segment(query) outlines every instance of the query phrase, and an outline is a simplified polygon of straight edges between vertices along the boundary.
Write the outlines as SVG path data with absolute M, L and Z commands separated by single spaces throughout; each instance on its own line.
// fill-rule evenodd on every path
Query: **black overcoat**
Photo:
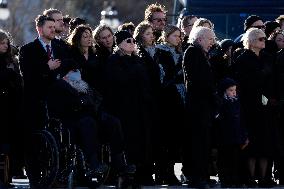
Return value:
M 106 69 L 106 80 L 105 93 L 103 102 L 106 111 L 120 119 L 125 141 L 125 149 L 131 162 L 136 163 L 144 161 L 149 151 L 148 146 L 146 144 L 146 132 L 149 124 L 148 105 L 152 98 L 149 92 L 148 78 L 140 58 L 135 55 L 127 56 L 129 55 L 121 55 L 119 51 L 109 57 Z

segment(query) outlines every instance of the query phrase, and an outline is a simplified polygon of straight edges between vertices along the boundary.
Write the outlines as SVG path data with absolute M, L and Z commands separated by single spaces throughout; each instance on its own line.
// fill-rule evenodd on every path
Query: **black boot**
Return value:
M 113 156 L 113 160 L 112 162 L 114 167 L 117 171 L 117 174 L 118 176 L 116 188 L 121 189 L 126 188 L 129 186 L 134 186 L 134 181 L 133 183 L 134 177 L 134 175 L 136 171 L 136 166 L 132 164 L 128 164 L 126 158 L 125 153 L 122 152 Z M 134 188 L 136 187 L 132 187 L 130 188 Z
M 117 154 L 113 156 L 113 165 L 114 167 L 117 171 L 119 175 L 131 175 L 135 174 L 136 170 L 136 166 L 133 164 L 128 164 L 126 158 L 125 153 L 123 152 L 118 154 Z
M 179 180 L 177 178 L 174 173 L 174 165 L 169 163 L 170 164 L 160 164 L 156 163 L 155 180 L 156 185 L 171 185 L 169 186 L 179 185 L 181 184 Z

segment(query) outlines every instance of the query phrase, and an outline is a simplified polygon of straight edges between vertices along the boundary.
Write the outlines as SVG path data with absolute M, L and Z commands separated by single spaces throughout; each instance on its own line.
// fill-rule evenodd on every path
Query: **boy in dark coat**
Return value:
M 222 102 L 220 108 L 219 113 L 217 117 L 219 125 L 218 128 L 218 141 L 219 162 L 218 160 L 219 168 L 219 173 L 222 187 L 232 187 L 238 185 L 240 182 L 239 172 L 240 162 L 240 155 L 241 151 L 248 145 L 248 141 L 247 134 L 241 123 L 240 104 L 236 89 L 237 84 L 234 80 L 229 78 L 224 78 L 220 83 L 219 94 L 222 98 Z

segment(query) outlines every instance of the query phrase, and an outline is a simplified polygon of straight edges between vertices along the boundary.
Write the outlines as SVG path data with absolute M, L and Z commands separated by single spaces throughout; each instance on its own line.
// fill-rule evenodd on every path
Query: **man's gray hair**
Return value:
M 214 30 L 209 29 L 211 28 L 200 26 L 193 28 L 191 32 L 190 33 L 188 41 L 188 43 L 195 44 L 196 44 L 197 40 L 197 39 L 201 37 L 202 38 L 205 34 L 209 33 L 213 33 L 215 35 L 213 31 Z

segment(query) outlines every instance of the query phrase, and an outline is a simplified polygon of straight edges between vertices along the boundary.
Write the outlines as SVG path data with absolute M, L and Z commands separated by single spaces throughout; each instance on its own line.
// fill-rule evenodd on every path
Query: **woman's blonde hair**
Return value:
M 264 32 L 263 31 L 263 30 L 256 28 L 251 28 L 249 29 L 245 32 L 245 33 L 242 38 L 244 48 L 247 49 L 249 49 L 251 45 L 252 44 L 256 41 L 260 34 L 264 36 L 266 36 Z
M 105 30 L 109 30 L 112 35 L 114 35 L 114 34 L 111 28 L 109 28 L 111 27 L 105 24 L 101 24 L 97 26 L 93 32 L 93 37 L 95 41 L 94 42 L 98 45 L 99 45 L 100 35 L 101 32 Z
M 170 35 L 176 31 L 177 31 L 181 32 L 180 28 L 174 25 L 167 25 L 162 32 L 162 34 L 160 38 L 159 37 L 159 41 L 164 42 L 164 43 L 167 42 L 167 39 L 169 36 Z
M 202 26 L 207 23 L 209 25 L 210 29 L 214 30 L 212 29 L 214 29 L 214 25 L 209 19 L 203 18 L 199 18 L 194 22 L 193 27 L 194 28 Z

